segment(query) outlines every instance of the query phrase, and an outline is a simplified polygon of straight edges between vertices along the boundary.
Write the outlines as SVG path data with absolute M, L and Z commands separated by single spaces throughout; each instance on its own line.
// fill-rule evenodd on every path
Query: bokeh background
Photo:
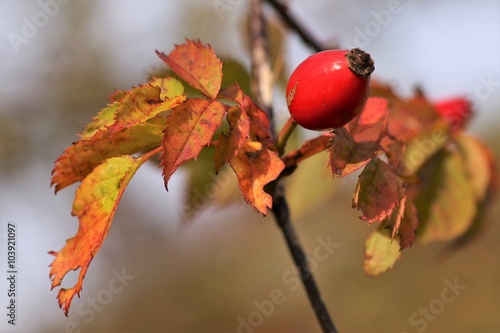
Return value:
M 194 189 L 185 186 L 186 173 L 181 171 L 173 177 L 170 193 L 165 192 L 160 172 L 151 164 L 141 168 L 124 195 L 108 237 L 89 269 L 80 299 L 75 298 L 68 319 L 57 306 L 56 291 L 50 291 L 48 250 L 59 250 L 77 230 L 77 219 L 69 215 L 76 185 L 55 195 L 49 186 L 51 166 L 63 149 L 77 139 L 76 134 L 103 105 L 114 88 L 125 89 L 145 81 L 148 76 L 164 68 L 153 50 L 169 51 L 186 37 L 210 43 L 220 57 L 238 60 L 244 68 L 249 69 L 248 38 L 246 31 L 247 0 L 157 1 L 0 0 L 0 259 L 1 277 L 6 275 L 6 223 L 13 222 L 18 227 L 18 319 L 15 328 L 6 322 L 7 289 L 4 277 L 0 285 L 0 332 L 320 332 L 319 327 L 302 288 L 296 288 L 296 274 L 281 236 L 270 217 L 263 218 L 244 205 L 232 181 L 218 181 L 214 196 L 214 203 L 185 223 L 182 198 Z M 439 255 L 445 244 L 413 245 L 390 272 L 372 279 L 365 277 L 362 266 L 364 240 L 372 229 L 358 219 L 359 213 L 350 209 L 356 176 L 334 181 L 329 178 L 324 155 L 307 162 L 289 183 L 289 195 L 295 224 L 304 246 L 311 255 L 324 239 L 335 243 L 335 249 L 325 260 L 314 265 L 316 279 L 340 332 L 500 333 L 499 200 L 488 214 L 488 229 L 470 245 L 445 257 Z M 409 96 L 416 85 L 420 85 L 433 101 L 462 94 L 474 101 L 477 112 L 469 131 L 489 144 L 496 156 L 500 156 L 500 1 L 457 1 L 311 1 L 288 1 L 291 10 L 324 44 L 360 47 L 371 53 L 376 62 L 375 78 L 391 84 L 402 96 Z M 295 34 L 286 31 L 273 11 L 266 7 L 273 29 L 273 50 L 283 78 L 311 52 Z M 447 282 L 456 280 L 467 288 L 442 309 L 437 305 Z M 282 291 L 285 300 L 266 315 L 255 315 L 257 304 L 269 299 L 274 290 Z M 277 87 L 275 96 L 278 124 L 284 122 L 286 110 L 282 88 Z M 127 276 L 118 292 L 109 286 L 124 272 Z M 434 315 L 424 320 L 420 310 L 434 305 Z M 72 286 L 75 274 L 68 276 L 62 285 Z M 24 38 L 21 43 L 13 42 L 14 35 Z M 259 325 L 245 326 L 249 318 Z M 26 26 L 37 23 L 34 30 Z

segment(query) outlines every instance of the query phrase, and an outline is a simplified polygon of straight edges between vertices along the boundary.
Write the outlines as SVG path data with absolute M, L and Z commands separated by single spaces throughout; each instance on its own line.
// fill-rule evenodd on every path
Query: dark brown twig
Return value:
M 266 0 L 276 11 L 282 18 L 289 28 L 293 30 L 301 37 L 304 42 L 310 46 L 317 52 L 325 50 L 326 48 L 322 43 L 315 39 L 313 35 L 309 33 L 307 29 L 303 26 L 300 23 L 289 11 L 287 6 L 283 4 L 278 0 Z
M 295 230 L 291 222 L 289 208 L 285 196 L 283 185 L 279 179 L 273 182 L 266 187 L 266 191 L 272 195 L 273 199 L 273 204 L 272 211 L 285 239 L 295 264 L 299 271 L 301 279 L 323 332 L 328 333 L 336 333 L 336 330 L 320 294 L 313 276 L 307 261 L 307 257 L 300 243 Z M 250 16 L 252 60 L 252 90 L 257 102 L 262 109 L 268 113 L 270 119 L 273 119 L 272 102 L 272 83 L 273 81 L 268 49 L 265 22 L 262 11 L 262 0 L 251 0 Z M 272 133 L 274 137 L 276 133 Z

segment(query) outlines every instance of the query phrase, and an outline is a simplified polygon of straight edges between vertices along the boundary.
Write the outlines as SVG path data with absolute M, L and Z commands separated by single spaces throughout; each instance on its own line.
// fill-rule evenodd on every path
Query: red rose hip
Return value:
M 471 117 L 473 113 L 473 107 L 471 102 L 467 98 L 463 97 L 458 97 L 440 101 L 434 104 L 437 111 L 441 116 L 449 122 L 452 129 L 454 130 L 463 129 L 467 124 Z
M 357 48 L 350 50 L 330 50 L 317 53 L 304 60 L 294 71 L 289 79 L 286 90 L 287 105 L 291 115 L 298 124 L 307 129 L 314 130 L 322 130 L 333 129 L 341 127 L 354 118 L 362 109 L 369 95 L 370 83 L 370 76 L 374 69 L 374 64 L 369 54 Z

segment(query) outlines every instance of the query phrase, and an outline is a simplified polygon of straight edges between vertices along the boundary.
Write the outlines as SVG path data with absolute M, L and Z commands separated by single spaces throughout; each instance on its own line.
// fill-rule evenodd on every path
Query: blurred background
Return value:
M 220 57 L 237 60 L 247 71 L 250 64 L 246 26 L 248 2 L 223 0 L 191 1 L 154 1 L 0 0 L 0 246 L 2 276 L 6 275 L 6 240 L 8 223 L 16 224 L 18 246 L 17 325 L 9 325 L 6 318 L 7 292 L 5 281 L 0 284 L 1 319 L 0 332 L 320 332 L 302 286 L 297 289 L 297 276 L 280 233 L 270 217 L 261 217 L 244 204 L 232 179 L 221 177 L 210 191 L 213 204 L 187 219 L 183 196 L 194 198 L 208 188 L 197 189 L 186 186 L 186 172 L 175 173 L 168 194 L 164 189 L 161 174 L 152 164 L 141 167 L 123 197 L 106 241 L 90 266 L 80 298 L 74 298 L 68 319 L 58 307 L 55 291 L 50 291 L 49 266 L 53 258 L 46 252 L 60 250 L 77 229 L 78 220 L 70 215 L 76 184 L 55 195 L 49 186 L 52 164 L 94 114 L 105 105 L 113 89 L 128 89 L 164 68 L 154 51 L 169 51 L 187 37 L 211 44 Z M 289 195 L 295 226 L 308 253 L 329 242 L 335 246 L 323 249 L 328 255 L 311 263 L 326 303 L 340 332 L 383 332 L 492 333 L 500 331 L 499 205 L 497 201 L 488 216 L 488 228 L 473 243 L 445 258 L 438 256 L 445 244 L 413 245 L 391 271 L 372 279 L 366 277 L 362 268 L 364 240 L 372 229 L 357 218 L 361 214 L 349 208 L 357 176 L 332 181 L 328 173 L 326 156 L 319 156 L 306 163 L 289 182 Z M 490 146 L 496 155 L 500 157 L 500 1 L 489 1 L 309 1 L 286 1 L 308 29 L 327 45 L 357 46 L 368 51 L 376 61 L 375 79 L 391 84 L 402 96 L 409 96 L 416 85 L 420 85 L 433 101 L 463 94 L 473 101 L 477 112 L 469 130 Z M 282 63 L 281 78 L 286 78 L 296 65 L 313 52 L 294 34 L 286 30 L 272 8 L 265 7 L 272 27 L 272 48 L 277 64 Z M 275 100 L 279 126 L 284 123 L 286 110 L 282 86 L 277 86 Z M 442 302 L 442 292 L 456 281 L 463 287 L 452 302 Z M 281 293 L 280 303 L 266 309 L 273 294 Z M 77 273 L 68 275 L 62 286 L 72 286 Z M 430 307 L 427 317 L 421 312 Z

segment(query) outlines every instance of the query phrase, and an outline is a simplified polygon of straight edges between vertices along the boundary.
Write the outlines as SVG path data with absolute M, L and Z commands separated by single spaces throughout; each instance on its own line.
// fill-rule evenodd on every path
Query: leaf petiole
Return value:
M 163 151 L 163 146 L 160 146 L 146 153 L 140 157 L 141 161 L 141 165 L 142 164 L 147 160 L 154 156 L 155 155 Z
M 290 117 L 287 122 L 281 130 L 276 140 L 276 147 L 280 156 L 282 156 L 284 152 L 286 145 L 287 142 L 297 125 L 296 121 L 291 117 Z

